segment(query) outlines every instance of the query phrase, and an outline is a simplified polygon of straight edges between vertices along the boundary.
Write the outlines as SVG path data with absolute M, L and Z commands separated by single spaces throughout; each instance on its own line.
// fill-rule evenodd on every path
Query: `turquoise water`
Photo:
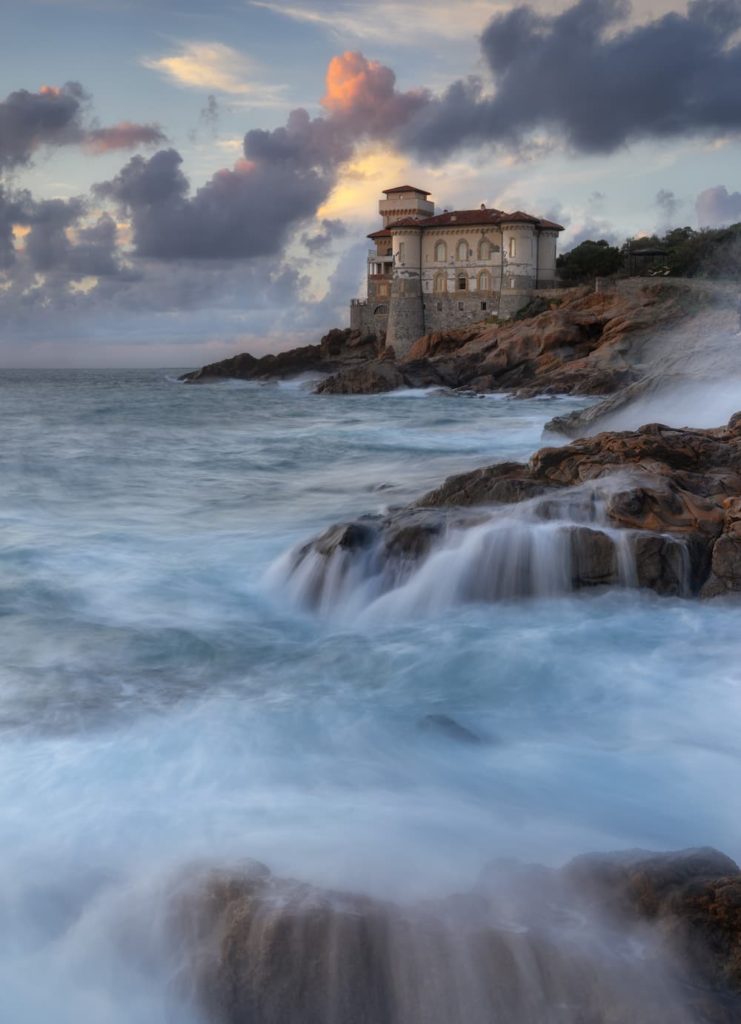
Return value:
M 338 519 L 405 503 L 453 472 L 501 459 L 526 458 L 540 445 L 544 422 L 577 402 L 455 398 L 425 393 L 362 398 L 314 397 L 300 386 L 183 385 L 165 372 L 17 372 L 0 377 L 2 495 L 0 506 L 0 980 L 12 1023 L 104 1021 L 131 1024 L 198 1021 L 171 991 L 177 957 L 164 934 L 163 910 L 170 881 L 193 861 L 225 866 L 252 857 L 306 881 L 403 898 L 450 892 L 470 884 L 487 860 L 504 855 L 555 864 L 585 850 L 712 844 L 741 857 L 739 610 L 734 605 L 692 603 L 621 592 L 460 607 L 377 622 L 306 614 L 270 581 L 270 568 L 289 548 Z M 467 747 L 419 725 L 428 714 L 448 714 L 488 741 Z

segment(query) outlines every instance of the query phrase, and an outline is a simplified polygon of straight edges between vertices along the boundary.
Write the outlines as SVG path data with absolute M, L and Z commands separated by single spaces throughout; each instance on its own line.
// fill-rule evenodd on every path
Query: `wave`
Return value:
M 281 588 L 293 603 L 328 617 L 382 621 L 436 615 L 461 604 L 552 597 L 595 587 L 638 587 L 644 585 L 637 549 L 647 541 L 644 533 L 610 526 L 606 512 L 607 501 L 626 481 L 619 477 L 574 489 L 554 497 L 541 498 L 502 508 L 479 511 L 462 521 L 447 512 L 418 510 L 380 520 L 367 520 L 330 530 L 315 541 L 293 549 L 273 564 L 268 577 L 269 586 Z M 656 534 L 656 538 L 673 593 L 684 596 L 690 593 L 690 558 L 682 538 Z

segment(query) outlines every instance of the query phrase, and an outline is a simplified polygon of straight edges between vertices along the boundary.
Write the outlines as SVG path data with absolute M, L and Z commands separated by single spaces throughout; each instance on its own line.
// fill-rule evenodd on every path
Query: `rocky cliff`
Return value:
M 735 324 L 733 298 L 721 286 L 677 281 L 628 280 L 599 293 L 589 288 L 570 289 L 547 299 L 535 299 L 514 321 L 482 323 L 464 329 L 428 334 L 418 339 L 403 360 L 381 342 L 347 330 L 330 332 L 319 344 L 257 359 L 246 353 L 182 376 L 189 383 L 227 377 L 260 380 L 312 372 L 324 375 L 316 390 L 325 394 L 358 394 L 383 392 L 406 387 L 436 387 L 483 392 L 506 390 L 525 397 L 537 394 L 609 395 L 643 379 L 653 349 L 669 349 L 677 331 L 692 323 L 694 334 L 702 336 L 707 318 L 715 313 L 723 329 Z

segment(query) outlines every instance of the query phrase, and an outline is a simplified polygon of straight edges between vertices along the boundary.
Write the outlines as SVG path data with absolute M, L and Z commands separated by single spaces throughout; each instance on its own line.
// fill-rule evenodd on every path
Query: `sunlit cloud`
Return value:
M 256 106 L 268 106 L 283 105 L 282 96 L 286 87 L 282 85 L 268 85 L 260 81 L 257 65 L 246 56 L 233 48 L 221 43 L 192 41 L 183 44 L 177 53 L 155 58 L 144 57 L 141 61 L 142 65 L 160 73 L 179 86 L 226 93 L 236 97 L 249 98 L 250 104 Z

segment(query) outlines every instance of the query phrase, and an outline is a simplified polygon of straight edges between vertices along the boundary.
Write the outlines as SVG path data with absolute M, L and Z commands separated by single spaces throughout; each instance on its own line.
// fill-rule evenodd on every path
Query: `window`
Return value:
M 478 276 L 478 290 L 482 292 L 488 292 L 492 290 L 492 279 L 491 274 L 487 271 L 482 271 Z
M 486 301 L 482 301 L 481 304 L 481 311 L 487 311 L 487 303 Z
M 459 301 L 458 304 L 458 309 L 459 311 L 463 311 L 464 309 L 464 303 L 461 301 Z
M 437 303 L 437 310 L 438 312 L 442 312 L 443 308 L 443 303 L 439 301 Z
M 375 307 L 372 315 L 388 315 L 388 307 L 382 304 Z
M 404 242 L 400 242 L 398 248 L 398 258 L 400 263 L 403 263 L 405 259 L 405 246 Z
M 434 284 L 434 291 L 437 293 L 442 293 L 447 291 L 447 276 L 444 272 L 439 272 L 435 275 Z
M 479 244 L 478 251 L 478 259 L 481 261 L 485 261 L 491 259 L 492 247 L 488 240 L 483 239 Z
M 516 258 L 516 239 L 512 236 L 509 241 L 509 258 Z
M 458 290 L 462 291 L 467 289 L 468 282 L 466 275 L 459 275 L 457 283 Z
M 469 258 L 469 254 L 468 243 L 464 240 L 460 240 L 457 246 L 457 259 L 460 261 L 464 261 Z
M 435 244 L 434 253 L 434 258 L 435 262 L 445 262 L 447 258 L 447 247 L 445 241 L 439 241 Z

